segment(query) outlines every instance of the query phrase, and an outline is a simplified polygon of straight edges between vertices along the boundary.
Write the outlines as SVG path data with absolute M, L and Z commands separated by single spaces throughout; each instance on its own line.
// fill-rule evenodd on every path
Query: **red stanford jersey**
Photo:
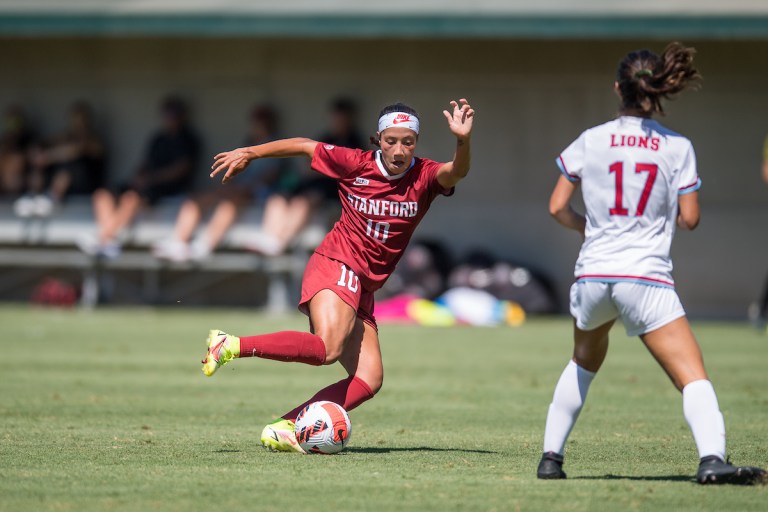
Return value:
M 318 143 L 312 161 L 312 169 L 337 180 L 339 195 L 342 205 L 342 215 L 315 252 L 344 263 L 354 270 L 365 288 L 372 292 L 381 287 L 393 271 L 417 226 L 429 208 L 433 200 L 439 195 L 452 195 L 453 189 L 444 189 L 437 181 L 437 172 L 442 164 L 428 159 L 414 158 L 411 167 L 401 175 L 389 175 L 380 158 L 380 152 L 356 150 Z

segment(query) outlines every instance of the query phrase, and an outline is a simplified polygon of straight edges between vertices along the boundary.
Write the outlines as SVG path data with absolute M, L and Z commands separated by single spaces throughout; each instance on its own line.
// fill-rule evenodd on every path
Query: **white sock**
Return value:
M 688 383 L 682 390 L 684 416 L 692 432 L 700 457 L 715 455 L 725 460 L 725 431 L 724 420 L 720 410 L 714 388 L 709 380 L 699 380 Z
M 544 438 L 544 452 L 554 452 L 563 456 L 565 443 L 581 410 L 586 398 L 589 387 L 594 377 L 595 373 L 586 370 L 577 365 L 574 361 L 570 361 L 562 373 L 554 392 L 553 399 L 547 417 Z

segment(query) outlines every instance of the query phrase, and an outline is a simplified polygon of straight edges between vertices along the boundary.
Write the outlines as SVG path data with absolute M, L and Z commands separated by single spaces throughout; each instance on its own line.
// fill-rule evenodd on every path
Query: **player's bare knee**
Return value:
M 365 382 L 370 386 L 371 391 L 374 395 L 378 393 L 378 391 L 382 388 L 383 384 L 383 375 L 379 373 L 379 375 L 371 379 L 371 382 Z
M 323 339 L 326 351 L 325 365 L 336 363 L 343 354 L 346 341 L 349 335 L 344 332 L 339 332 L 339 329 L 329 329 L 324 326 L 318 328 L 316 326 L 314 334 Z
M 326 355 L 324 364 L 329 365 L 334 363 L 338 361 L 341 356 L 343 352 L 342 347 L 338 346 L 330 346 L 326 343 Z
M 355 376 L 364 382 L 370 389 L 373 395 L 377 394 L 382 387 L 383 383 L 383 368 L 371 369 L 369 368 L 362 371 L 358 371 Z
M 326 365 L 332 364 L 338 361 L 343 354 L 344 346 L 344 340 L 337 336 L 331 336 L 333 335 L 325 336 L 319 334 L 324 341 L 326 353 L 325 362 Z
M 574 355 L 573 360 L 577 365 L 583 369 L 593 373 L 597 373 L 602 365 L 603 358 L 597 358 L 597 360 L 594 356 L 586 357 L 580 357 L 578 354 Z

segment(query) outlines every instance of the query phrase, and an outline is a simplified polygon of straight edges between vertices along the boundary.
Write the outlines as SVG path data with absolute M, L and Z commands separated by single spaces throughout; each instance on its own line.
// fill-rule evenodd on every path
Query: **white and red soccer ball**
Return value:
M 296 438 L 302 448 L 308 453 L 334 454 L 340 452 L 346 447 L 351 435 L 351 423 L 347 412 L 340 405 L 327 401 L 320 401 L 309 404 L 298 415 L 295 422 L 295 432 Z

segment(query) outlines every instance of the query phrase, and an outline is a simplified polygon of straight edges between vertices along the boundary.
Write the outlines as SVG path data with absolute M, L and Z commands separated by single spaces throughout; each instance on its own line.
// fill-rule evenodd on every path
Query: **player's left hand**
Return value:
M 457 102 L 452 100 L 450 104 L 452 108 L 452 113 L 445 109 L 443 113 L 447 120 L 451 131 L 457 138 L 468 138 L 471 133 L 474 115 L 474 111 L 471 107 L 466 99 L 462 98 Z

